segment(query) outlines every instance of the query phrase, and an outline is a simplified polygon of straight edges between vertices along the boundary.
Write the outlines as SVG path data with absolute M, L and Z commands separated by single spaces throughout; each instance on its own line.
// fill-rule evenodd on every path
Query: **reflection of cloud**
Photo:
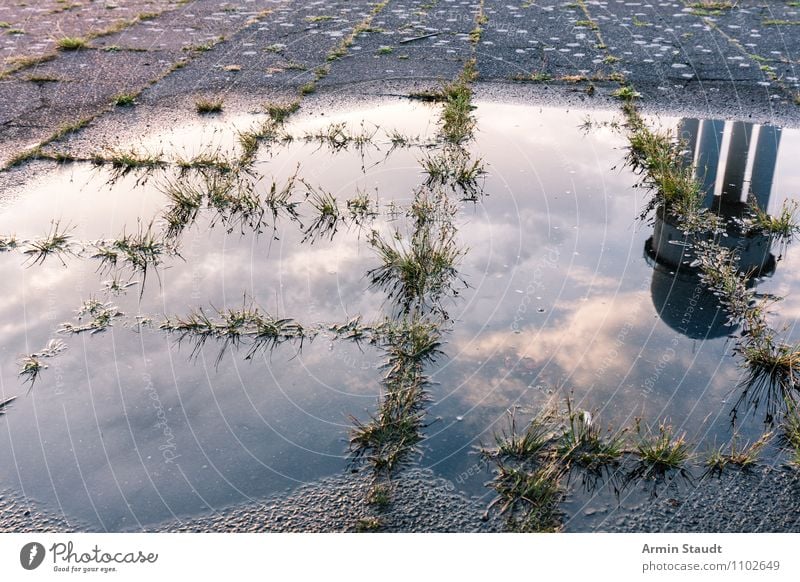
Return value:
M 625 341 L 616 341 L 621 330 L 631 330 L 644 297 L 639 292 L 629 292 L 610 296 L 596 296 L 585 301 L 562 306 L 567 312 L 560 321 L 549 321 L 546 328 L 537 328 L 531 325 L 523 327 L 517 335 L 511 329 L 486 333 L 471 342 L 471 348 L 461 354 L 483 359 L 493 354 L 512 354 L 515 359 L 527 358 L 537 366 L 556 365 L 570 375 L 573 384 L 587 386 L 597 380 L 598 370 L 614 375 L 624 374 L 642 346 L 635 342 L 627 341 L 630 332 L 626 332 Z
M 600 290 L 610 291 L 618 288 L 621 283 L 619 279 L 611 276 L 603 275 L 599 269 L 593 270 L 581 265 L 572 265 L 568 271 L 567 276 L 572 283 L 579 287 Z

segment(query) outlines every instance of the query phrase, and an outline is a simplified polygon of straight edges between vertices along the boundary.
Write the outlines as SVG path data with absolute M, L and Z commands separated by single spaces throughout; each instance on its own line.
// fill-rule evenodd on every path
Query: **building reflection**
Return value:
M 768 235 L 744 232 L 737 220 L 754 203 L 768 212 L 781 135 L 781 128 L 738 121 L 682 119 L 678 127 L 679 134 L 686 147 L 684 154 L 686 163 L 694 168 L 694 174 L 704 193 L 704 206 L 727 220 L 727 231 L 718 241 L 720 245 L 737 249 L 740 271 L 760 276 L 770 276 L 775 270 L 775 258 L 771 251 L 771 241 Z M 675 225 L 658 213 L 655 220 L 653 235 L 645 242 L 645 257 L 652 266 L 651 297 L 659 317 L 675 331 L 694 339 L 714 338 L 730 334 L 732 329 L 726 325 L 727 315 L 717 299 L 701 285 L 697 269 L 691 268 L 686 235 Z M 756 285 L 759 279 L 752 277 L 749 284 Z

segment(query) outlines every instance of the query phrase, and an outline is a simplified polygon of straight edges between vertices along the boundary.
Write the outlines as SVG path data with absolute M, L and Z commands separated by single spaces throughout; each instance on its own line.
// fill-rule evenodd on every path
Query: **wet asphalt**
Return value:
M 25 149 L 47 141 L 63 126 L 84 120 L 87 127 L 47 144 L 48 149 L 84 154 L 112 146 L 157 127 L 181 123 L 194 116 L 193 102 L 199 95 L 223 98 L 227 111 L 253 112 L 266 101 L 295 98 L 304 84 L 318 78 L 315 94 L 304 96 L 302 108 L 312 111 L 344 106 L 365 96 L 398 95 L 435 87 L 459 75 L 468 59 L 477 59 L 476 94 L 481 98 L 559 106 L 606 109 L 619 107 L 611 92 L 628 82 L 640 92 L 644 112 L 747 120 L 789 126 L 800 125 L 800 8 L 793 2 L 739 0 L 733 9 L 714 11 L 692 8 L 692 3 L 664 1 L 391 0 L 384 6 L 368 0 L 312 1 L 270 0 L 171 0 L 88 2 L 69 10 L 55 0 L 0 5 L 0 166 Z M 800 512 L 800 487 L 796 470 L 777 467 L 707 481 L 682 495 L 655 499 L 635 512 L 597 523 L 600 531 L 797 531 Z M 158 526 L 161 531 L 351 531 L 374 510 L 360 504 L 366 486 L 363 480 L 343 475 L 269 500 Z M 415 471 L 402 480 L 392 507 L 380 516 L 383 531 L 493 531 L 500 525 L 480 520 L 484 507 L 454 491 L 451 484 Z M 67 531 L 86 527 L 13 492 L 0 493 L 0 531 Z M 0 188 L 9 189 L 46 165 L 38 162 L 0 173 Z M 64 35 L 89 37 L 89 47 L 75 51 L 58 50 L 54 42 Z M 344 56 L 331 60 L 332 51 L 365 22 Z M 134 107 L 116 107 L 112 99 L 123 92 L 137 95 Z M 477 43 L 470 35 L 481 12 L 485 17 Z

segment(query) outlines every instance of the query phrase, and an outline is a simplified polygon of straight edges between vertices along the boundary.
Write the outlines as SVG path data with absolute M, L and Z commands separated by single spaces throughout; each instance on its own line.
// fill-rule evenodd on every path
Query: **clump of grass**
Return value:
M 628 85 L 626 85 L 616 90 L 610 95 L 624 101 L 632 101 L 641 97 L 641 94 L 632 87 Z
M 486 172 L 481 159 L 472 159 L 470 153 L 461 147 L 448 147 L 432 155 L 427 155 L 420 161 L 423 171 L 427 174 L 426 185 L 431 186 L 449 186 L 460 193 L 464 198 L 472 200 L 477 199 L 482 191 L 478 181 Z
M 367 461 L 377 476 L 390 477 L 393 472 L 407 463 L 423 438 L 425 406 L 429 398 L 427 391 L 428 379 L 424 374 L 424 367 L 438 356 L 441 340 L 438 324 L 415 317 L 398 320 L 388 320 L 375 330 L 375 341 L 380 343 L 388 356 L 385 366 L 388 370 L 383 381 L 385 392 L 377 412 L 365 423 L 351 416 L 354 427 L 351 432 L 349 449 L 353 463 Z
M 728 313 L 728 325 L 735 325 L 744 320 L 751 324 L 755 323 L 752 307 L 755 300 L 755 291 L 747 286 L 747 276 L 738 272 L 738 256 L 734 250 L 719 245 L 712 241 L 696 241 L 691 248 L 695 258 L 691 265 L 700 269 L 699 277 L 701 282 L 717 297 Z
M 791 242 L 800 229 L 797 218 L 798 202 L 793 200 L 784 200 L 780 210 L 776 216 L 769 215 L 765 210 L 760 208 L 756 203 L 751 204 L 752 218 L 748 226 L 752 229 L 767 235 L 780 243 L 787 244 Z
M 27 256 L 32 265 L 41 264 L 51 255 L 58 257 L 63 266 L 67 266 L 62 257 L 66 255 L 74 254 L 72 244 L 71 227 L 67 226 L 62 229 L 59 221 L 53 221 L 49 230 L 46 236 L 28 243 L 26 247 L 22 252 Z
M 18 247 L 19 243 L 15 235 L 6 236 L 0 235 L 0 252 L 7 252 L 15 250 Z
M 575 27 L 582 27 L 587 28 L 591 30 L 598 30 L 598 26 L 597 23 L 591 20 L 579 20 L 575 22 Z
M 351 132 L 346 123 L 334 123 L 323 129 L 310 132 L 308 132 L 303 136 L 303 140 L 308 143 L 317 143 L 329 147 L 332 151 L 336 152 L 345 150 L 352 146 L 361 152 L 369 144 L 373 142 L 374 137 L 378 130 L 378 127 L 368 128 L 362 122 L 360 132 Z
M 516 409 L 512 409 L 508 414 L 509 418 L 509 430 L 504 429 L 494 436 L 496 445 L 496 449 L 481 449 L 481 454 L 488 458 L 509 458 L 519 460 L 534 460 L 556 439 L 556 413 L 550 409 L 546 409 L 536 416 L 532 418 L 523 432 L 518 431 L 516 419 Z
M 108 329 L 113 324 L 113 320 L 124 315 L 116 306 L 109 302 L 104 302 L 94 298 L 90 298 L 89 300 L 85 301 L 77 313 L 78 324 L 67 322 L 61 324 L 60 333 L 78 334 L 89 331 L 92 334 L 100 333 Z
M 661 133 L 649 129 L 630 103 L 626 103 L 630 130 L 628 163 L 634 170 L 644 173 L 644 184 L 655 194 L 642 212 L 642 217 L 648 216 L 654 209 L 659 208 L 670 217 L 676 218 L 685 231 L 707 230 L 712 225 L 709 214 L 703 212 L 702 205 L 704 194 L 690 167 L 686 167 L 677 142 L 669 132 Z
M 235 167 L 235 163 L 224 156 L 219 150 L 206 149 L 190 158 L 179 157 L 174 164 L 184 173 L 191 171 L 198 171 L 202 172 L 210 170 L 219 174 L 228 174 L 234 171 Z
M 357 522 L 355 526 L 355 531 L 359 533 L 377 532 L 383 525 L 382 520 L 377 517 L 372 516 L 368 517 L 360 518 Z
M 390 46 L 381 46 L 377 51 L 378 56 L 379 55 L 388 55 L 393 53 L 394 52 L 394 48 Z
M 512 531 L 525 532 L 553 532 L 560 530 L 560 516 L 559 505 L 564 495 L 560 482 L 564 470 L 556 464 L 545 464 L 530 470 L 518 467 L 511 467 L 504 464 L 498 464 L 496 475 L 490 485 L 498 495 L 489 505 L 490 510 L 495 506 L 499 506 L 499 513 L 506 516 L 508 526 Z
M 544 72 L 531 72 L 533 73 L 525 74 L 521 73 L 515 74 L 511 79 L 518 82 L 539 83 L 544 83 L 553 80 L 554 78 L 551 74 Z
M 99 270 L 108 272 L 126 268 L 142 275 L 142 283 L 141 292 L 143 293 L 148 272 L 152 268 L 156 268 L 162 263 L 165 256 L 178 256 L 177 248 L 171 243 L 157 235 L 151 222 L 146 227 L 139 223 L 136 233 L 124 233 L 117 239 L 94 241 L 92 258 L 100 262 Z
M 307 189 L 307 199 L 314 212 L 314 218 L 304 231 L 302 242 L 310 241 L 313 244 L 317 239 L 326 238 L 332 240 L 338 230 L 341 218 L 339 207 L 337 202 L 333 195 L 326 191 L 319 189 L 315 189 L 303 182 Z
M 796 466 L 800 466 L 800 414 L 798 411 L 798 406 L 796 402 L 790 400 L 788 403 L 788 408 L 781 424 L 781 441 L 791 451 L 791 462 Z
M 558 441 L 556 451 L 561 461 L 570 464 L 574 463 L 585 468 L 596 470 L 604 466 L 618 462 L 624 453 L 624 431 L 604 437 L 600 429 L 593 421 L 591 414 L 587 411 L 573 409 L 571 399 L 567 398 L 567 409 L 566 428 Z
M 222 112 L 224 103 L 222 99 L 216 98 L 201 98 L 195 101 L 195 108 L 198 114 L 212 114 Z
M 285 342 L 299 342 L 301 348 L 304 339 L 311 337 L 302 326 L 294 320 L 274 317 L 264 312 L 254 305 L 245 303 L 241 308 L 215 309 L 215 315 L 208 315 L 202 308 L 191 312 L 186 316 L 168 318 L 160 323 L 159 329 L 178 336 L 178 344 L 187 340 L 193 342 L 192 357 L 196 356 L 209 339 L 221 342 L 221 348 L 217 359 L 219 363 L 229 347 L 237 348 L 246 340 L 250 345 L 245 359 L 250 360 L 258 353 L 264 351 L 271 351 Z
M 314 93 L 316 90 L 316 81 L 309 81 L 301 86 L 299 89 L 299 93 L 303 96 Z
M 56 46 L 59 50 L 66 51 L 74 51 L 84 49 L 89 46 L 89 42 L 86 38 L 80 37 L 61 37 L 56 42 Z
M 738 3 L 725 0 L 701 0 L 688 4 L 687 7 L 691 9 L 692 13 L 700 16 L 717 15 L 721 14 L 725 11 L 735 8 Z
M 384 483 L 376 483 L 369 490 L 366 498 L 367 504 L 377 507 L 379 509 L 385 509 L 391 504 L 391 489 L 389 485 Z
M 727 466 L 732 466 L 742 469 L 748 469 L 755 465 L 761 452 L 772 437 L 772 433 L 768 432 L 752 443 L 747 443 L 742 447 L 738 447 L 736 435 L 734 435 L 727 449 L 724 445 L 718 448 L 712 449 L 707 458 L 705 464 L 709 472 L 713 474 L 721 474 Z
M 467 82 L 462 78 L 443 88 L 444 104 L 441 116 L 442 123 L 441 132 L 443 137 L 449 142 L 458 144 L 472 137 L 476 121 L 472 113 L 473 108 L 471 100 L 473 92 Z
M 637 440 L 635 447 L 641 463 L 645 469 L 645 475 L 662 474 L 667 471 L 682 469 L 692 457 L 685 435 L 676 436 L 672 427 L 664 423 L 659 423 L 658 432 L 654 433 L 651 429 L 643 429 L 641 422 L 637 420 L 636 426 Z
M 284 123 L 287 118 L 298 110 L 300 106 L 299 100 L 286 103 L 271 103 L 267 104 L 266 109 L 267 113 L 274 122 L 280 124 Z
M 390 300 L 395 302 L 402 313 L 408 314 L 413 310 L 431 310 L 443 312 L 441 301 L 445 296 L 453 296 L 459 294 L 455 286 L 458 279 L 457 264 L 464 251 L 457 246 L 455 239 L 455 230 L 447 224 L 438 226 L 429 225 L 416 229 L 408 243 L 403 243 L 397 235 L 391 242 L 385 239 L 374 230 L 369 240 L 370 245 L 375 249 L 382 264 L 366 273 L 373 287 L 382 289 Z
M 117 106 L 123 107 L 127 107 L 131 106 L 135 104 L 136 94 L 132 93 L 120 93 L 112 98 L 112 102 Z
M 11 397 L 0 401 L 0 416 L 3 416 L 8 410 L 16 399 L 16 395 Z
M 145 152 L 141 152 L 135 149 L 128 150 L 113 150 L 108 153 L 102 154 L 97 154 L 92 157 L 92 162 L 97 165 L 110 165 L 112 169 L 112 175 L 111 182 L 133 171 L 142 171 L 147 175 L 158 169 L 164 168 L 168 166 L 168 162 L 162 158 L 159 154 Z
M 764 404 L 766 415 L 766 423 L 771 424 L 777 416 L 779 407 L 789 403 L 796 403 L 800 394 L 800 346 L 792 345 L 781 342 L 776 339 L 772 330 L 766 329 L 739 343 L 736 349 L 742 360 L 747 372 L 741 384 L 743 391 L 735 406 L 734 411 L 745 401 L 754 411 Z
M 352 199 L 348 199 L 346 203 L 349 221 L 359 227 L 363 227 L 377 216 L 377 211 L 373 202 L 366 193 L 360 191 Z
M 54 357 L 65 350 L 67 346 L 60 340 L 51 339 L 43 349 L 38 352 L 24 356 L 20 362 L 20 368 L 18 375 L 24 379 L 24 383 L 30 383 L 30 389 L 34 385 L 40 373 L 48 367 L 44 360 Z

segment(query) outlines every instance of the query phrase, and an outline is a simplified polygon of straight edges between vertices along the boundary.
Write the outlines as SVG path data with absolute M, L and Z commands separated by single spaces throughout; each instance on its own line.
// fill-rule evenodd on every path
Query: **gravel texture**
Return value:
M 240 505 L 222 509 L 214 514 L 159 524 L 153 531 L 186 532 L 349 532 L 364 530 L 386 532 L 482 532 L 501 531 L 502 524 L 496 519 L 482 520 L 486 508 L 452 489 L 452 484 L 424 470 L 410 470 L 397 478 L 393 485 L 391 503 L 383 509 L 364 503 L 371 485 L 358 474 L 334 477 L 300 487 L 286 495 L 271 497 L 258 504 Z M 363 524 L 369 519 L 377 519 L 381 524 L 373 529 Z

